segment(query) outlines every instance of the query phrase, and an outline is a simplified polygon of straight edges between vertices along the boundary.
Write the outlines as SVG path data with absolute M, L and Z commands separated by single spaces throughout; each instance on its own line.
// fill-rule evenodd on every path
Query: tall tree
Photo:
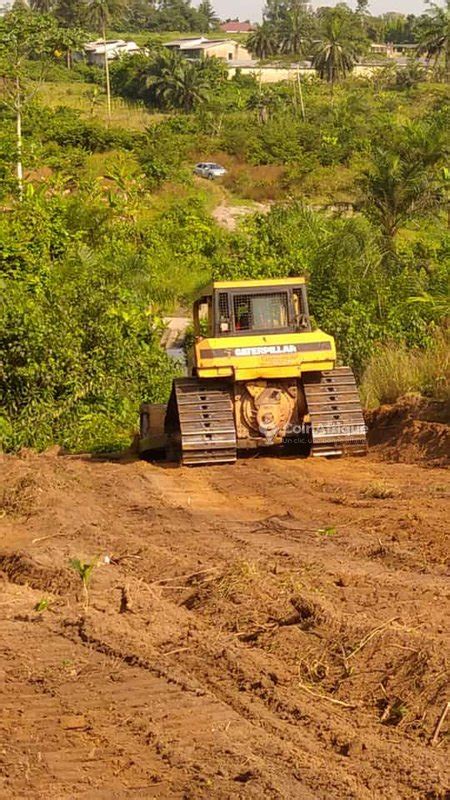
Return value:
M 13 110 L 16 121 L 16 172 L 19 200 L 23 198 L 22 132 L 23 113 L 27 105 L 39 89 L 44 76 L 47 59 L 54 50 L 58 37 L 56 21 L 52 16 L 34 13 L 28 9 L 19 9 L 9 13 L 0 20 L 0 77 L 4 102 Z M 33 74 L 33 81 L 28 80 L 27 63 L 31 58 L 39 59 L 40 75 Z
M 268 22 L 276 26 L 278 26 L 285 21 L 288 11 L 289 3 L 285 0 L 267 0 L 266 5 L 263 11 L 263 19 Z
M 180 31 L 188 31 L 195 30 L 198 24 L 198 17 L 197 10 L 192 7 L 190 0 L 159 0 L 157 21 L 155 20 L 157 29 L 163 31 L 173 30 Z
M 435 64 L 442 56 L 444 60 L 445 76 L 447 82 L 450 82 L 450 0 L 446 0 L 444 6 L 439 6 L 434 3 L 430 3 L 430 9 L 424 17 L 421 25 L 418 26 L 417 34 L 419 39 L 418 52 L 426 55 L 429 60 L 434 60 Z
M 363 31 L 366 33 L 368 25 L 367 24 L 370 16 L 369 7 L 369 0 L 357 0 L 356 6 L 355 13 L 360 22 Z
M 320 77 L 330 83 L 332 92 L 336 81 L 347 76 L 356 63 L 357 51 L 357 46 L 352 36 L 352 30 L 347 16 L 341 13 L 341 9 L 337 7 L 332 9 L 325 9 L 321 19 L 318 40 L 314 46 L 312 63 Z
M 364 15 L 368 14 L 369 4 L 369 0 L 357 0 L 356 7 L 356 13 L 360 15 Z
M 107 40 L 106 35 L 107 27 L 112 17 L 119 12 L 123 10 L 125 4 L 124 0 L 88 0 L 88 17 L 91 23 L 95 25 L 100 32 L 104 49 L 105 87 L 106 85 L 107 107 L 108 120 L 111 120 L 111 91 L 110 86 L 109 63 L 107 49 Z
M 214 9 L 210 0 L 201 0 L 197 10 L 201 32 L 207 32 L 216 27 L 220 21 Z
M 252 55 L 261 60 L 269 57 L 275 54 L 279 50 L 279 45 L 277 33 L 274 27 L 267 22 L 263 22 L 263 24 L 256 26 L 255 30 L 247 36 L 246 46 Z
M 68 28 L 83 28 L 86 26 L 88 19 L 88 13 L 87 0 L 57 0 L 54 11 L 54 13 L 61 27 Z
M 57 43 L 66 51 L 66 61 L 68 68 L 72 68 L 72 54 L 74 50 L 82 50 L 83 44 L 88 40 L 88 36 L 83 26 L 87 23 L 87 5 L 86 0 L 56 0 L 56 4 L 53 12 L 58 22 L 60 31 L 60 41 Z

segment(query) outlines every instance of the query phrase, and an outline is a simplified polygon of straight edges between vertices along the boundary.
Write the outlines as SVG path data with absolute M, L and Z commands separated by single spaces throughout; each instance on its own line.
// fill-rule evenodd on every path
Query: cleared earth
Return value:
M 449 798 L 448 717 L 437 727 L 449 699 L 448 664 L 449 585 L 446 570 L 449 493 L 448 472 L 425 461 L 409 464 L 386 461 L 386 450 L 379 446 L 365 459 L 337 461 L 255 458 L 230 466 L 190 469 L 139 462 L 131 458 L 115 462 L 27 452 L 1 458 L 1 586 L 1 798 L 69 798 L 293 798 L 304 799 Z M 86 593 L 79 573 L 68 560 L 96 561 Z

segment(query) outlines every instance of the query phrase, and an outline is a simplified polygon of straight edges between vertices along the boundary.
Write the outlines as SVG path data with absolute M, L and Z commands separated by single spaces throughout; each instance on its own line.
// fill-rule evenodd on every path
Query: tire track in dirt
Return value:
M 114 464 L 29 454 L 25 459 L 4 459 L 9 506 L 1 522 L 6 651 L 0 663 L 6 677 L 4 731 L 11 741 L 2 774 L 5 797 L 46 798 L 54 785 L 62 798 L 91 797 L 276 798 L 422 798 L 444 800 L 448 785 L 444 730 L 437 749 L 428 745 L 446 697 L 446 633 L 445 532 L 448 477 L 445 472 L 365 460 L 335 462 L 258 459 L 213 469 L 173 469 L 135 462 Z M 94 569 L 88 612 L 70 582 L 60 585 L 70 557 L 88 558 L 107 552 L 113 560 Z M 80 730 L 64 730 L 59 719 L 79 714 L 88 724 Z M 50 612 L 32 612 L 43 592 L 50 594 Z M 26 509 L 15 488 L 27 476 Z M 17 562 L 17 541 L 22 554 Z

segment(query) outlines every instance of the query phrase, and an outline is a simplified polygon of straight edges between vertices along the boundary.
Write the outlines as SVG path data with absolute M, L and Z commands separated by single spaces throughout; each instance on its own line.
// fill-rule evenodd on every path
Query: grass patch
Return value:
M 84 117 L 107 124 L 108 120 L 106 96 L 100 87 L 95 84 L 90 84 L 82 82 L 44 82 L 38 91 L 38 98 L 42 103 L 51 108 L 56 108 L 60 106 L 66 106 L 78 110 Z M 150 125 L 154 124 L 163 119 L 165 115 L 151 112 L 142 105 L 119 97 L 111 97 L 112 108 L 111 125 L 133 130 L 143 130 Z
M 286 191 L 283 187 L 283 177 L 286 169 L 280 165 L 265 165 L 253 166 L 246 164 L 235 164 L 223 180 L 225 187 L 240 197 L 257 202 L 271 200 L 282 200 L 286 195 Z
M 440 400 L 450 404 L 450 336 L 448 332 L 442 332 L 436 336 L 431 345 L 425 350 L 408 350 L 405 345 L 390 343 L 379 347 L 370 360 L 361 384 L 361 397 L 366 408 L 373 408 L 385 403 L 392 404 L 406 394 L 417 393 Z
M 228 599 L 240 593 L 247 593 L 249 589 L 255 582 L 260 580 L 261 574 L 256 563 L 245 561 L 235 562 L 222 576 L 217 583 L 216 588 L 216 592 L 224 598 Z
M 376 499 L 388 499 L 397 496 L 396 490 L 390 487 L 386 484 L 382 482 L 375 482 L 368 485 L 363 491 L 363 496 L 367 498 Z

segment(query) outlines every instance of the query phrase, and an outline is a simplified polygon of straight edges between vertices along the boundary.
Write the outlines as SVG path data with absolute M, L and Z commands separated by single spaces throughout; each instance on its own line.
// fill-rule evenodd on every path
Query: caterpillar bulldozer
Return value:
M 216 281 L 200 293 L 193 305 L 194 344 L 188 358 L 188 376 L 174 379 L 168 404 L 144 404 L 141 408 L 139 452 L 148 458 L 164 452 L 168 459 L 191 465 L 235 462 L 238 451 L 271 448 L 284 448 L 316 456 L 339 456 L 345 454 L 363 454 L 367 451 L 366 432 L 355 378 L 350 368 L 337 365 L 335 342 L 332 336 L 312 327 L 304 277 L 268 280 Z

